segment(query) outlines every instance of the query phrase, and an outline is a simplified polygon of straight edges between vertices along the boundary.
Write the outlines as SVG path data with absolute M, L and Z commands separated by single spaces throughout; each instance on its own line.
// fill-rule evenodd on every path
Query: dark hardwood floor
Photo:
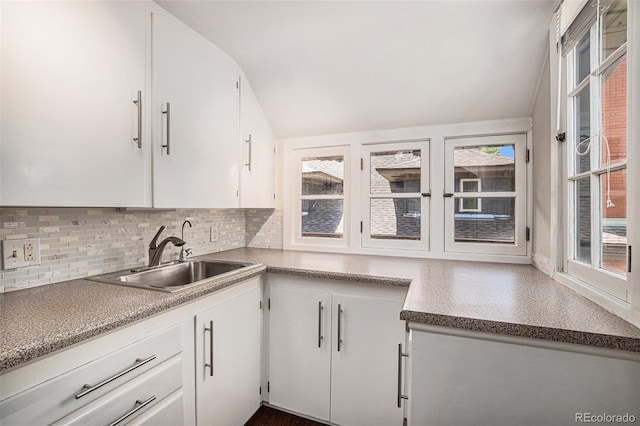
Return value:
M 261 406 L 259 410 L 254 415 L 244 426 L 324 426 L 323 424 L 287 413 L 265 406 Z

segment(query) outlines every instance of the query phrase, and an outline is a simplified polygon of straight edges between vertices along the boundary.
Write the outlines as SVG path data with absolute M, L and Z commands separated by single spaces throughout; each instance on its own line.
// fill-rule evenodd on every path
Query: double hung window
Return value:
M 627 267 L 627 110 L 627 0 L 602 2 L 599 15 L 593 17 L 593 22 L 570 49 L 567 58 L 567 118 L 567 234 L 566 269 L 568 273 L 601 289 L 623 300 L 627 299 L 626 271 Z

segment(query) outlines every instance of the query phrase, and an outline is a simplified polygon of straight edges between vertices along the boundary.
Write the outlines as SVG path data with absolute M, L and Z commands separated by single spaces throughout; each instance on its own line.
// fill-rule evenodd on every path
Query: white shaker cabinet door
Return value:
M 398 344 L 405 342 L 405 323 L 399 319 L 402 303 L 354 296 L 333 295 L 334 336 L 331 371 L 331 422 L 345 426 L 354 425 L 403 425 L 403 410 L 397 406 L 398 378 Z
M 196 416 L 198 425 L 244 425 L 260 406 L 262 310 L 260 308 L 261 288 L 257 287 L 247 293 L 243 294 L 201 313 L 196 316 Z
M 238 82 L 239 70 L 236 65 L 226 54 L 159 7 L 153 15 L 153 105 L 152 109 L 153 143 L 154 207 L 175 208 L 222 208 L 239 207 L 239 181 L 238 136 L 239 108 Z
M 331 336 L 331 294 L 322 292 L 301 290 L 272 286 L 270 290 L 269 357 L 269 400 L 270 404 L 320 419 L 330 421 Z
M 138 114 L 139 104 L 134 104 L 141 91 L 141 108 L 145 109 L 150 98 L 145 86 L 145 70 L 150 38 L 150 3 L 142 2 L 1 2 L 2 51 L 2 108 L 0 168 L 0 204 L 27 206 L 147 206 L 151 205 L 150 159 L 148 154 L 150 138 L 144 120 L 144 109 Z M 135 141 L 141 132 L 141 142 Z
M 240 120 L 241 124 L 241 156 L 242 160 L 241 175 L 241 207 L 248 208 L 273 208 L 275 204 L 275 140 L 272 131 L 260 105 L 247 81 L 243 79 L 240 86 L 241 94 Z

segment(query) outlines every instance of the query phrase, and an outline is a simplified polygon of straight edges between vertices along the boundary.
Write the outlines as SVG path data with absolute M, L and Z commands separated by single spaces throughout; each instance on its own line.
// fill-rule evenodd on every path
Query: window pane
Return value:
M 515 244 L 515 198 L 456 198 L 455 204 L 456 208 L 454 221 L 455 233 L 455 241 L 460 242 L 503 243 Z M 475 206 L 481 209 L 477 212 L 466 212 L 460 207 Z
M 421 192 L 420 186 L 421 176 L 421 154 L 420 150 L 405 150 L 404 151 L 382 152 L 372 153 L 370 157 L 370 190 L 372 194 L 407 193 L 416 193 Z
M 575 260 L 591 264 L 591 213 L 590 176 L 577 180 L 575 184 Z
M 333 200 L 322 199 L 324 200 L 302 200 L 301 211 L 302 216 L 301 225 L 302 237 L 319 237 L 342 238 L 343 234 L 343 223 L 344 219 L 343 208 L 343 200 L 339 199 Z
M 606 174 L 601 176 L 602 211 L 601 230 L 602 251 L 601 260 L 601 267 L 612 272 L 625 275 L 626 271 L 627 229 L 626 190 L 626 182 L 627 176 L 626 169 L 624 169 Z
M 590 148 L 591 141 L 590 136 L 591 132 L 590 113 L 590 95 L 589 84 L 575 96 L 575 127 L 577 134 L 574 153 L 575 157 L 575 175 L 590 170 Z
M 587 32 L 580 41 L 577 46 L 576 61 L 576 85 L 586 78 L 590 73 L 590 32 Z
M 371 199 L 370 210 L 370 237 L 373 239 L 389 239 L 420 240 L 421 230 L 421 198 L 375 198 Z
M 616 0 L 608 7 L 602 18 L 602 56 L 603 60 L 610 56 L 616 50 L 626 42 L 627 36 L 627 0 Z
M 454 156 L 455 190 L 459 192 L 492 192 L 515 191 L 515 156 L 514 145 L 500 145 L 494 146 L 460 147 L 454 149 Z
M 302 159 L 302 195 L 342 195 L 344 192 L 343 178 L 344 180 L 344 158 L 340 156 L 326 157 L 306 158 Z
M 607 69 L 603 75 L 602 94 L 602 126 L 603 130 L 602 147 L 602 165 L 619 161 L 624 161 L 627 155 L 627 59 L 625 55 L 623 59 Z

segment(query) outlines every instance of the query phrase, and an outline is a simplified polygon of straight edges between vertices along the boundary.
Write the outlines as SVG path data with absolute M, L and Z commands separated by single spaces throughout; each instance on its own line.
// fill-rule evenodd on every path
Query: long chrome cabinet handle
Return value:
M 92 392 L 113 381 L 134 370 L 140 367 L 145 364 L 150 362 L 156 359 L 156 354 L 144 359 L 137 358 L 135 364 L 128 368 L 119 372 L 112 376 L 95 385 L 85 384 L 83 387 L 85 390 L 75 395 L 75 398 L 78 399 Z
M 137 105 L 137 117 L 138 121 L 137 126 L 137 137 L 133 138 L 133 141 L 137 143 L 139 149 L 143 148 L 142 147 L 142 93 L 139 89 L 137 92 L 137 99 L 132 102 Z
M 249 134 L 248 139 L 244 142 L 249 144 L 248 158 L 248 162 L 244 164 L 246 165 L 244 166 L 248 166 L 248 171 L 251 171 L 252 161 L 252 136 L 253 135 Z
M 342 325 L 341 320 L 341 318 L 343 311 L 341 307 L 341 304 L 338 304 L 337 331 L 337 351 L 341 351 L 341 346 L 343 342 L 341 332 Z
M 162 114 L 166 114 L 166 144 L 162 144 L 162 148 L 166 148 L 167 152 L 166 151 L 167 155 L 170 155 L 170 138 L 171 134 L 170 125 L 170 104 L 168 101 L 166 104 L 166 110 L 162 111 Z
M 322 302 L 318 302 L 318 348 L 321 348 L 321 343 L 323 338 L 322 333 L 322 311 L 323 309 Z
M 142 409 L 156 399 L 155 395 L 144 401 L 136 400 L 136 406 L 131 410 L 123 415 L 119 418 L 113 422 L 108 425 L 110 426 L 114 426 L 120 423 L 137 412 L 138 411 Z
M 208 368 L 210 369 L 210 376 L 214 376 L 214 369 L 213 367 L 214 357 L 213 353 L 214 349 L 214 345 L 213 338 L 214 340 L 213 329 L 213 321 L 209 321 L 209 327 L 205 327 L 205 332 L 209 331 L 210 335 L 209 347 L 210 351 L 209 358 L 209 363 L 205 363 L 204 365 L 205 369 Z
M 397 401 L 397 407 L 401 409 L 401 403 L 402 399 L 408 399 L 408 396 L 402 395 L 402 357 L 408 357 L 410 354 L 402 352 L 402 342 L 398 346 L 398 378 Z

